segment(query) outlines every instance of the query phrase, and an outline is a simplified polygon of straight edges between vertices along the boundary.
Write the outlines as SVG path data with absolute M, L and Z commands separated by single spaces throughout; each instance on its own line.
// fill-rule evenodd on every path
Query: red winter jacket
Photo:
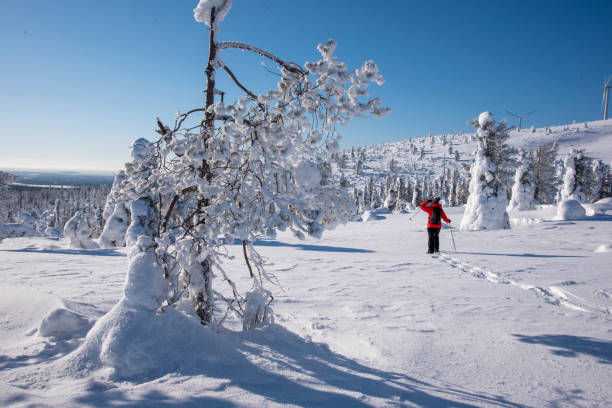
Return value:
M 425 201 L 420 205 L 420 209 L 428 213 L 429 217 L 428 218 L 428 222 L 427 227 L 430 228 L 441 228 L 441 223 L 439 224 L 431 224 L 430 221 L 432 213 L 432 207 L 436 207 L 440 208 L 441 213 L 441 217 L 445 222 L 450 223 L 451 221 L 447 217 L 440 204 L 432 203 L 431 206 L 426 206 L 428 202 L 429 201 Z

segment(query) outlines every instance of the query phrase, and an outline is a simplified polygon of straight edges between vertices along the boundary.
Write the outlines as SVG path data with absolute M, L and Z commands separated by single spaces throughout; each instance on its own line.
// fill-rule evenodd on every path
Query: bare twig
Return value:
M 177 202 L 180 197 L 185 194 L 196 191 L 196 187 L 192 186 L 186 188 L 182 190 L 180 194 L 175 195 L 169 206 L 165 216 L 164 218 L 163 227 L 163 231 L 166 231 L 168 221 Z
M 247 255 L 246 244 L 246 240 L 243 240 L 243 252 L 246 263 L 249 270 L 250 276 L 252 278 L 254 278 L 254 274 Z

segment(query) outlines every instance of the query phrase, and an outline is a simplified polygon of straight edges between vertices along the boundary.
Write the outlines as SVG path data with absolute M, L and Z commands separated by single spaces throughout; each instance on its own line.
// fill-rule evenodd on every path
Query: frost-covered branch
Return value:
M 275 62 L 284 68 L 288 71 L 293 73 L 303 75 L 308 73 L 298 65 L 294 63 L 285 61 L 266 51 L 252 45 L 244 43 L 229 41 L 219 42 L 217 45 L 220 50 L 233 48 L 251 51 L 259 55 L 269 59 Z

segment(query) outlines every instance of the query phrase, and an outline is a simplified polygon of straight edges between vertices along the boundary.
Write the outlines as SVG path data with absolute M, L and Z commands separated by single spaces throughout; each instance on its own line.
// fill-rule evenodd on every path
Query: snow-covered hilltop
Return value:
M 351 149 L 335 154 L 330 161 L 319 164 L 325 179 L 334 180 L 349 190 L 352 194 L 360 213 L 383 206 L 392 209 L 411 209 L 427 198 L 439 196 L 444 204 L 453 206 L 467 204 L 470 191 L 470 173 L 479 142 L 478 133 L 459 133 L 438 135 Z M 555 204 L 568 197 L 561 190 L 569 188 L 573 199 L 575 194 L 583 201 L 596 201 L 611 194 L 612 120 L 608 120 L 543 128 L 516 129 L 504 130 L 504 144 L 508 144 L 508 152 L 500 154 L 504 161 L 505 172 L 500 181 L 513 207 L 530 208 L 535 204 Z M 522 166 L 521 180 L 524 186 L 513 186 L 512 175 Z M 578 172 L 566 181 L 566 167 L 578 165 Z M 518 195 L 511 199 L 511 191 L 521 191 L 528 204 L 517 203 Z M 580 163 L 565 163 L 570 151 Z M 572 191 L 578 187 L 583 193 Z
M 440 176 L 444 168 L 467 172 L 473 160 L 477 144 L 476 133 L 448 133 L 450 134 L 433 135 L 352 149 L 343 152 L 346 164 L 341 169 L 335 161 L 335 166 L 352 185 L 362 188 L 372 176 L 377 183 L 384 180 L 391 173 L 391 162 L 394 161 L 395 174 L 409 179 Z M 587 156 L 602 160 L 608 164 L 612 163 L 612 119 L 541 128 L 514 129 L 510 131 L 509 144 L 517 148 L 532 150 L 547 143 L 558 142 L 558 157 L 562 159 L 571 149 L 584 149 Z M 361 175 L 357 177 L 356 168 L 360 150 L 364 153 Z

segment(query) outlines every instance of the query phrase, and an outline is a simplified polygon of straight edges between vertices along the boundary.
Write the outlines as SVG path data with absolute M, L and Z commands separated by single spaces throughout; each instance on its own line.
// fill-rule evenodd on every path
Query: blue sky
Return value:
M 333 37 L 339 44 L 335 54 L 355 68 L 368 59 L 376 61 L 388 82 L 371 90 L 394 110 L 386 120 L 359 120 L 341 130 L 346 148 L 447 132 L 469 131 L 465 122 L 487 109 L 504 118 L 506 109 L 522 114 L 535 109 L 536 113 L 524 121 L 524 125 L 543 126 L 602 119 L 601 102 L 603 79 L 612 72 L 612 1 L 398 1 L 312 0 L 307 2 L 283 0 L 234 0 L 232 9 L 221 26 L 220 40 L 245 41 L 299 64 L 319 58 L 315 45 Z M 177 110 L 183 111 L 202 105 L 203 71 L 207 55 L 207 27 L 192 19 L 197 0 L 159 0 L 55 1 L 0 0 L 0 96 L 0 168 L 119 169 L 128 158 L 128 145 L 137 137 L 155 138 L 155 116 L 171 121 Z M 224 51 L 223 60 L 251 90 L 262 92 L 275 85 L 275 78 L 261 67 L 259 59 L 241 51 Z M 220 72 L 217 88 L 226 89 L 230 100 L 242 95 Z

